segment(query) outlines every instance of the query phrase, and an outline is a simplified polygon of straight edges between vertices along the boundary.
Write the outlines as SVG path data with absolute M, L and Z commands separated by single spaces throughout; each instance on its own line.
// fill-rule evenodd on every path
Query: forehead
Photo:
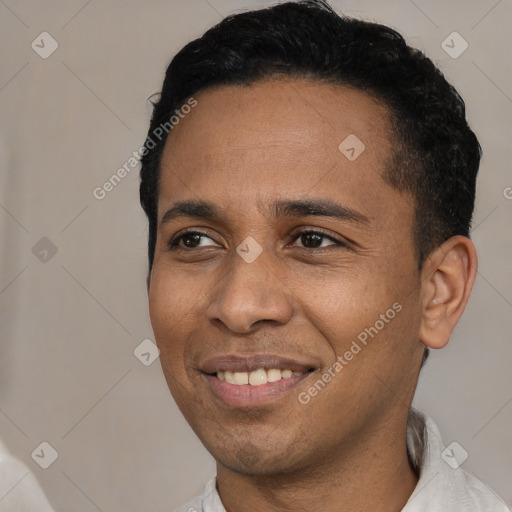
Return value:
M 167 140 L 162 160 L 159 199 L 168 202 L 176 198 L 192 199 L 194 195 L 207 195 L 225 201 L 227 197 L 250 201 L 254 197 L 281 196 L 285 191 L 294 196 L 321 195 L 336 199 L 341 195 L 346 203 L 384 204 L 387 194 L 396 193 L 381 178 L 392 157 L 391 130 L 388 108 L 365 92 L 333 84 L 288 78 L 279 80 L 258 82 L 249 86 L 224 86 L 205 90 L 196 95 L 197 105 L 174 127 Z
M 199 146 L 194 153 L 197 158 L 218 150 L 234 152 L 238 149 L 245 151 L 264 145 L 281 145 L 282 150 L 288 148 L 292 150 L 314 146 L 317 153 L 334 150 L 351 133 L 365 139 L 365 146 L 384 156 L 389 148 L 389 137 L 391 133 L 388 108 L 376 99 L 365 92 L 339 85 L 301 79 L 283 78 L 278 80 L 257 82 L 253 84 L 241 86 L 234 85 L 217 87 L 200 92 L 196 97 L 198 104 L 171 132 L 166 145 L 166 150 L 178 150 L 177 157 L 191 147 L 180 142 L 194 141 Z

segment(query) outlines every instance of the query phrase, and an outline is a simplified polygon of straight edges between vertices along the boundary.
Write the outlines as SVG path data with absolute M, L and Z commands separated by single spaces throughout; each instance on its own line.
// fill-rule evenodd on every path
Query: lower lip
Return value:
M 232 384 L 219 380 L 216 376 L 203 374 L 211 390 L 214 394 L 225 402 L 231 405 L 247 407 L 256 406 L 260 406 L 282 397 L 288 393 L 309 376 L 310 372 L 305 373 L 277 381 L 264 384 L 258 386 L 246 385 L 238 385 Z

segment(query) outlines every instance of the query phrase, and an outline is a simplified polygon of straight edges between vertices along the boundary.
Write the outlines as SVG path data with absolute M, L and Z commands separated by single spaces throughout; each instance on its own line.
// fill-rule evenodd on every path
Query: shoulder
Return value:
M 503 500 L 489 487 L 477 478 L 461 469 L 461 480 L 463 480 L 463 487 L 466 491 L 465 495 L 460 497 L 462 506 L 466 503 L 476 512 L 487 512 L 491 510 L 494 512 L 510 512 L 510 510 Z
M 506 504 L 496 493 L 477 478 L 463 470 L 461 466 L 465 459 L 463 447 L 456 443 L 452 443 L 446 448 L 442 440 L 440 431 L 432 418 L 425 414 L 412 409 L 408 429 L 408 451 L 418 463 L 419 480 L 417 486 L 402 512 L 421 512 L 433 510 L 442 510 L 448 512 L 511 512 Z
M 186 504 L 175 510 L 175 512 L 203 512 L 202 501 L 201 497 L 199 496 L 194 499 L 190 501 Z
M 216 488 L 216 477 L 212 477 L 208 482 L 204 488 L 202 495 L 195 498 L 173 512 L 226 512 L 222 504 Z
M 34 475 L 24 463 L 11 455 L 7 448 L 0 439 L 0 494 L 2 509 L 3 512 L 14 511 L 26 511 L 53 512 L 53 509 Z

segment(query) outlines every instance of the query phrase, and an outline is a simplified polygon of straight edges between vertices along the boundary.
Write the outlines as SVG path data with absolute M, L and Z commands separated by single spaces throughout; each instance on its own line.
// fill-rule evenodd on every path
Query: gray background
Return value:
M 1 236 L 0 283 L 0 435 L 10 450 L 33 470 L 57 511 L 167 512 L 195 495 L 214 471 L 213 463 L 177 410 L 164 382 L 158 360 L 146 367 L 132 353 L 144 338 L 152 338 L 145 292 L 147 226 L 138 204 L 138 167 L 101 201 L 93 198 L 92 189 L 102 185 L 143 143 L 150 116 L 146 98 L 159 90 L 167 62 L 181 46 L 230 13 L 247 8 L 267 6 L 273 2 L 222 0 L 84 1 L 0 0 L 0 222 Z M 472 300 L 447 349 L 434 353 L 423 372 L 414 404 L 437 420 L 446 444 L 457 440 L 470 455 L 462 467 L 482 478 L 512 505 L 512 384 L 511 380 L 512 274 L 510 256 L 512 244 L 512 189 L 510 125 L 512 111 L 511 32 L 512 1 L 334 0 L 333 7 L 350 15 L 391 25 L 435 60 L 466 101 L 469 121 L 484 147 L 474 226 L 474 238 L 481 262 Z M 29 455 L 44 440 L 58 450 L 59 458 L 46 470 L 41 469 Z M 457 60 L 449 57 L 440 44 L 452 31 L 458 31 L 470 46 Z M 30 46 L 42 31 L 48 31 L 60 47 L 44 60 Z M 57 254 L 46 258 L 32 248 L 45 236 L 57 247 Z

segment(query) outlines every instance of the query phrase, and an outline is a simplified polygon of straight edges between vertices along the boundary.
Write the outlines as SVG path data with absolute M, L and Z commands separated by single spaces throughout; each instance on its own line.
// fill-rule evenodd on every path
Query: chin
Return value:
M 218 438 L 203 443 L 210 453 L 218 463 L 235 472 L 241 474 L 257 476 L 268 476 L 294 472 L 304 465 L 299 462 L 302 457 L 294 451 L 298 444 L 287 445 L 274 439 L 271 443 L 267 441 L 257 442 L 245 439 L 235 441 L 227 439 L 225 443 L 220 443 Z
M 288 460 L 283 460 L 280 456 L 280 461 L 272 456 L 266 456 L 261 453 L 255 453 L 245 450 L 232 457 L 224 453 L 221 457 L 216 459 L 218 463 L 228 468 L 232 471 L 241 474 L 255 476 L 269 476 L 293 472 L 295 468 L 291 468 Z

